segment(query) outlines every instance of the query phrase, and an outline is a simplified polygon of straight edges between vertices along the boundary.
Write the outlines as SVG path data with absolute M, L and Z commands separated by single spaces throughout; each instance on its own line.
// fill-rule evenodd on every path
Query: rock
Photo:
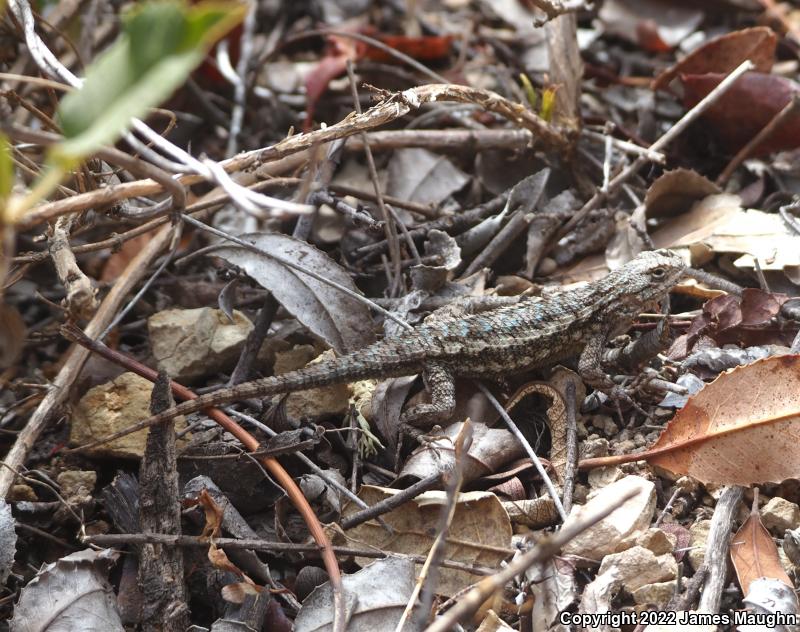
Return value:
M 585 530 L 564 547 L 564 553 L 599 561 L 605 556 L 616 551 L 618 546 L 624 539 L 645 531 L 651 523 L 656 504 L 655 487 L 653 483 L 641 477 L 630 475 L 591 494 L 586 505 L 573 507 L 565 522 L 565 526 L 579 520 L 585 513 L 593 511 L 599 507 L 605 507 L 632 491 L 636 492 L 634 496 L 599 522 Z
M 174 380 L 189 382 L 217 373 L 231 370 L 234 366 L 243 344 L 253 325 L 245 315 L 236 309 L 233 313 L 234 319 L 233 324 L 221 310 L 205 307 L 186 310 L 175 309 L 158 312 L 148 319 L 148 327 L 153 354 L 160 368 L 168 372 Z
M 765 527 L 775 535 L 782 537 L 786 529 L 796 529 L 800 524 L 800 507 L 796 504 L 777 496 L 769 500 L 767 504 L 761 510 L 761 519 Z
M 599 489 L 607 486 L 617 481 L 622 479 L 625 475 L 619 467 L 600 467 L 598 468 L 593 468 L 588 474 L 587 481 L 593 490 Z
M 635 603 L 641 605 L 650 605 L 662 610 L 665 608 L 672 597 L 675 593 L 677 584 L 677 580 L 670 580 L 670 581 L 651 583 L 640 587 L 632 592 Z
M 581 444 L 580 450 L 582 459 L 608 456 L 609 444 L 608 440 L 601 438 L 595 438 L 593 439 L 588 439 Z
M 635 546 L 627 550 L 617 553 L 606 555 L 603 559 L 598 572 L 598 577 L 615 568 L 616 576 L 628 592 L 632 592 L 645 585 L 675 579 L 677 575 L 677 563 L 671 554 L 657 556 L 650 550 L 640 546 Z
M 122 374 L 112 381 L 89 389 L 74 409 L 70 431 L 70 445 L 77 446 L 105 437 L 121 430 L 150 415 L 149 410 L 152 383 L 136 374 L 128 372 Z M 132 458 L 140 458 L 144 450 L 148 429 L 145 429 L 86 450 L 84 454 L 88 456 Z M 185 428 L 185 419 L 180 417 L 176 419 L 175 430 Z
M 669 553 L 673 553 L 677 541 L 677 537 L 658 528 L 651 527 L 642 533 L 638 533 L 622 541 L 618 547 L 617 552 L 636 546 L 641 546 L 651 551 L 656 555 L 661 555 Z
M 97 475 L 95 471 L 67 470 L 61 472 L 56 479 L 61 488 L 61 495 L 67 498 L 83 493 L 89 493 L 93 491 L 97 480 Z
M 328 386 L 304 390 L 289 394 L 285 402 L 286 413 L 291 419 L 298 420 L 302 418 L 311 419 L 316 419 L 327 416 L 341 414 L 347 411 L 352 393 L 352 387 L 348 384 L 336 384 Z M 284 354 L 278 353 L 276 357 L 275 366 L 277 375 L 287 364 Z M 310 364 L 335 357 L 334 352 L 329 350 L 315 358 Z M 293 366 L 290 370 L 301 367 Z
M 689 546 L 691 547 L 687 554 L 690 565 L 696 571 L 704 561 L 705 552 L 711 521 L 710 519 L 698 521 L 689 527 L 690 537 Z

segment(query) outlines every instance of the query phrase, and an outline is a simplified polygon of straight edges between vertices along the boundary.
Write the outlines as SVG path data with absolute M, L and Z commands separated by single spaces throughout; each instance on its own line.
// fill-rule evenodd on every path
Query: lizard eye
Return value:
M 663 279 L 666 275 L 666 271 L 664 268 L 658 267 L 659 268 L 655 268 L 651 271 L 651 275 L 654 279 L 658 280 Z

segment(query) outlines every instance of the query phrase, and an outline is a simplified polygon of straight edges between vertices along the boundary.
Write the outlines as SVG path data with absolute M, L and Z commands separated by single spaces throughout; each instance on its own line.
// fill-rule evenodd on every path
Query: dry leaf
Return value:
M 340 354 L 364 347 L 374 341 L 371 313 L 364 303 L 345 294 L 340 290 L 299 271 L 292 269 L 269 257 L 238 246 L 224 246 L 213 250 L 213 254 L 245 270 L 248 275 L 274 294 L 277 300 L 304 325 L 324 340 Z M 324 253 L 308 243 L 282 234 L 270 233 L 253 233 L 240 236 L 244 240 L 253 244 L 264 251 L 278 255 L 360 294 L 348 272 Z
M 794 98 L 800 94 L 800 84 L 790 79 L 771 74 L 747 72 L 704 113 L 702 118 L 721 145 L 731 152 L 735 152 L 747 143 L 759 132 Z M 795 149 L 800 143 L 800 114 L 796 110 L 754 149 L 749 152 L 749 156 L 763 156 L 777 151 Z M 693 107 L 721 82 L 727 75 L 714 73 L 698 75 L 681 75 L 684 89 L 684 105 L 689 108 Z
M 77 630 L 85 632 L 124 632 L 116 604 L 116 599 L 107 578 L 108 568 L 119 555 L 110 549 L 96 551 L 87 549 L 68 555 L 51 564 L 47 564 L 22 591 L 10 623 L 10 629 L 16 632 L 35 632 Z
M 490 428 L 481 423 L 473 423 L 473 438 L 465 460 L 462 464 L 464 482 L 470 482 L 488 474 L 495 473 L 499 468 L 524 455 L 524 451 L 514 436 L 505 428 Z M 421 479 L 438 472 L 448 472 L 453 465 L 455 457 L 454 442 L 464 424 L 460 422 L 451 425 L 444 430 L 443 437 L 420 447 L 412 453 L 398 477 L 411 476 Z
M 452 560 L 492 567 L 496 567 L 512 553 L 511 544 L 512 530 L 508 515 L 497 497 L 487 492 L 469 492 L 460 494 L 445 546 L 444 557 Z M 446 493 L 437 491 L 422 494 L 381 517 L 393 528 L 394 533 L 389 533 L 373 519 L 345 532 L 346 536 L 354 543 L 385 551 L 426 556 L 437 535 L 433 526 L 437 524 L 442 505 L 446 502 Z M 479 578 L 464 571 L 442 568 L 440 572 L 440 580 L 437 593 L 452 596 Z M 364 485 L 358 496 L 371 506 L 391 495 L 398 494 L 399 490 Z M 350 503 L 345 507 L 344 517 L 361 509 Z M 369 560 L 357 559 L 359 563 L 366 564 Z
M 26 335 L 26 329 L 25 324 L 17 309 L 12 306 L 4 304 L 0 304 L 0 370 L 10 367 L 16 362 L 23 348 Z
M 800 466 L 800 439 L 796 433 L 800 416 L 800 354 L 771 357 L 724 373 L 689 400 L 686 406 L 677 413 L 651 449 L 644 453 L 584 460 L 578 466 L 591 467 L 614 464 L 632 460 L 645 460 L 678 476 L 689 475 L 706 484 L 747 485 L 770 482 L 778 483 L 797 476 Z
M 779 558 L 777 547 L 771 536 L 761 521 L 758 510 L 757 493 L 753 503 L 753 509 L 750 515 L 735 535 L 730 546 L 731 559 L 734 565 L 739 583 L 745 596 L 750 593 L 751 584 L 755 579 L 767 577 L 780 580 L 792 589 L 794 585 L 783 568 Z
M 342 576 L 342 582 L 344 590 L 345 609 L 348 614 L 347 632 L 373 632 L 381 630 L 391 631 L 395 629 L 409 600 L 412 596 L 415 582 L 415 566 L 410 560 L 392 557 L 373 562 L 357 573 Z M 294 623 L 294 632 L 318 632 L 332 629 L 333 597 L 330 582 L 314 589 L 304 601 Z M 411 630 L 412 626 L 408 624 L 401 629 L 405 632 Z
M 729 73 L 746 60 L 752 61 L 759 72 L 769 72 L 773 65 L 777 39 L 775 34 L 769 27 L 754 27 L 724 34 L 709 41 L 697 48 L 677 63 L 661 73 L 653 83 L 653 90 L 665 89 L 679 74 L 688 75 L 700 75 L 708 73 Z

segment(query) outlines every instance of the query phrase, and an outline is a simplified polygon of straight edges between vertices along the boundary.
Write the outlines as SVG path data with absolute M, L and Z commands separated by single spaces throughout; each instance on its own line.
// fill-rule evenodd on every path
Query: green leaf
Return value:
M 14 169 L 11 151 L 11 147 L 7 137 L 0 132 L 0 203 L 4 203 L 9 198 L 14 182 Z
M 89 67 L 83 88 L 65 96 L 58 109 L 58 118 L 66 139 L 52 148 L 51 155 L 57 162 L 70 164 L 79 161 L 103 145 L 113 143 L 130 125 L 131 120 L 167 99 L 185 80 L 194 68 L 199 65 L 213 44 L 244 18 L 246 7 L 240 4 L 217 2 L 203 2 L 190 6 L 176 0 L 141 4 L 125 16 L 123 32 L 116 42 Z

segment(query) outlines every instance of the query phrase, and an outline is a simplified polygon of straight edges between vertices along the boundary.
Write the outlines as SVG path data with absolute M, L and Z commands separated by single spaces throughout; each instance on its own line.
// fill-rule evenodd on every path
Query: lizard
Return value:
M 626 331 L 645 306 L 663 299 L 687 268 L 680 256 L 667 250 L 645 251 L 599 280 L 543 298 L 525 298 L 515 303 L 460 317 L 450 317 L 426 322 L 403 334 L 376 342 L 360 350 L 283 374 L 234 385 L 188 400 L 99 441 L 104 442 L 171 419 L 217 405 L 250 398 L 284 394 L 317 387 L 366 379 L 397 377 L 422 373 L 432 402 L 415 406 L 401 415 L 400 425 L 424 428 L 448 419 L 455 409 L 455 377 L 478 378 L 498 378 L 550 365 L 578 355 L 578 373 L 587 384 L 617 400 L 630 400 L 630 395 L 601 369 L 601 358 L 607 342 Z

